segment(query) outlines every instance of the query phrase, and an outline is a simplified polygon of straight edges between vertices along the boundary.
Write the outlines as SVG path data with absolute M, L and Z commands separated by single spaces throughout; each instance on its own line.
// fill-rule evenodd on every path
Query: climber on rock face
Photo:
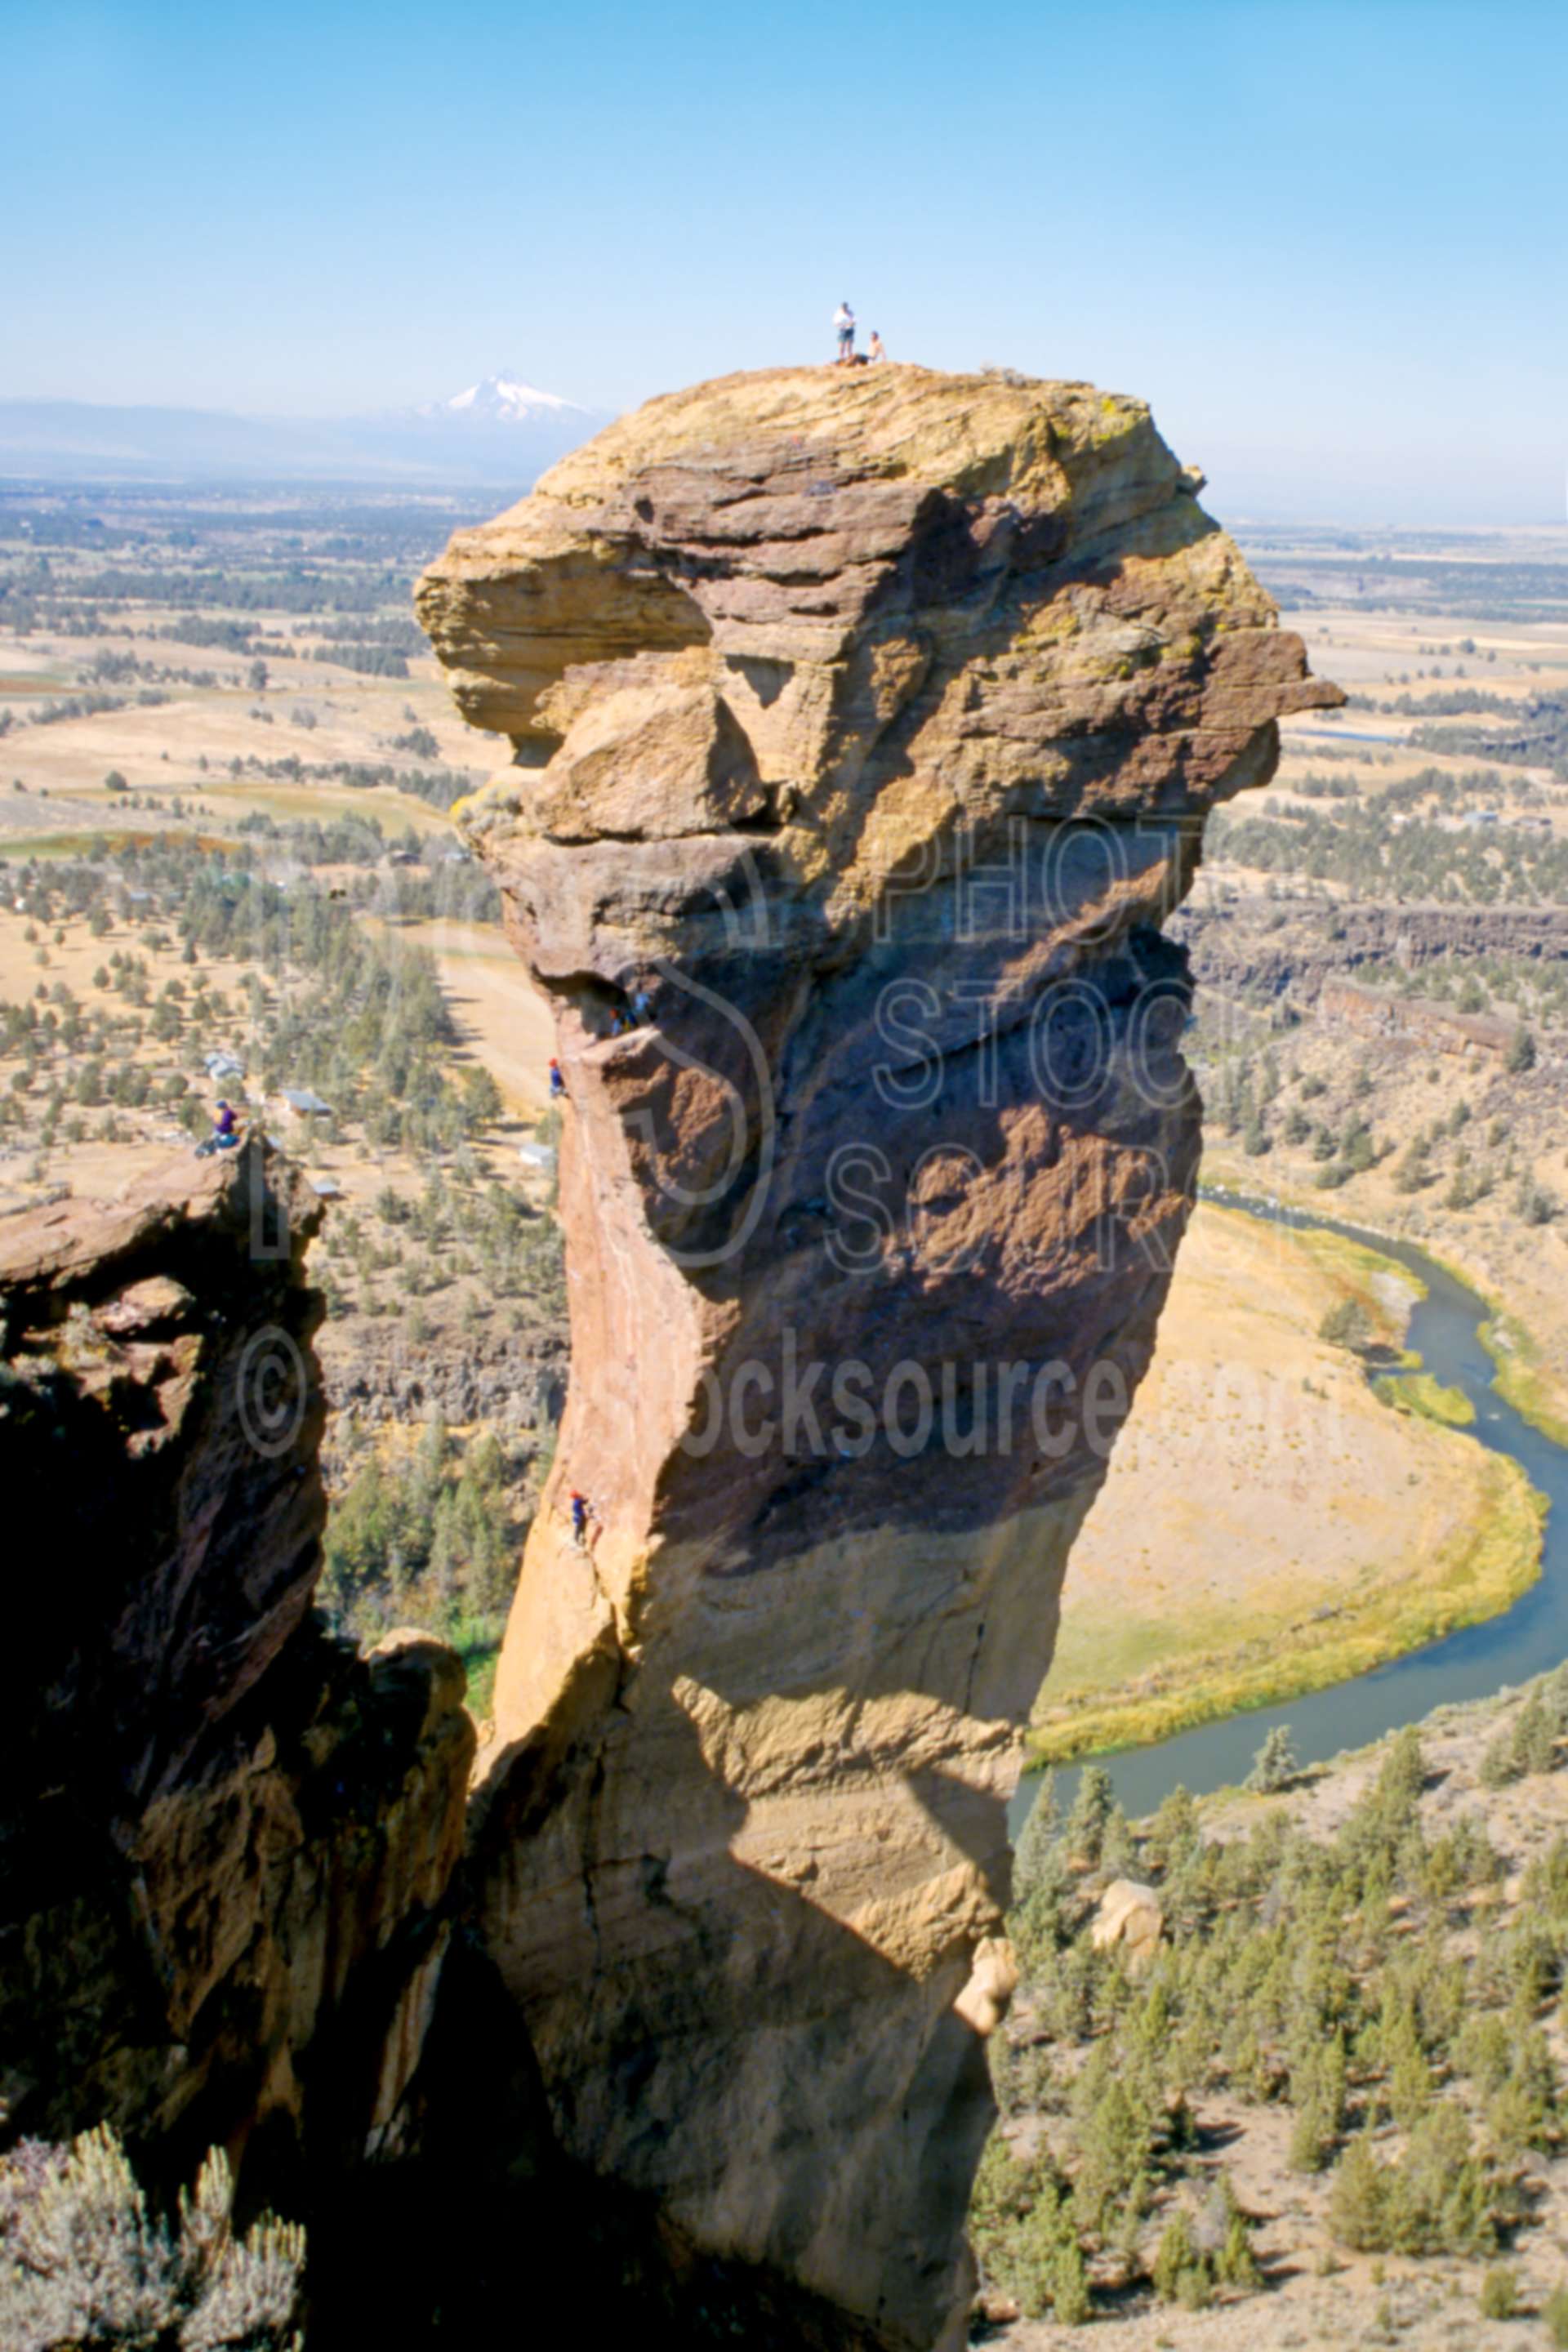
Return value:
M 554 1101 L 565 1094 L 565 1081 L 557 1058 L 552 1056 L 548 1067 L 550 1098 Z
M 580 1490 L 572 1489 L 569 1498 L 574 1540 L 579 1549 L 585 1549 L 591 1512 L 587 1498 Z

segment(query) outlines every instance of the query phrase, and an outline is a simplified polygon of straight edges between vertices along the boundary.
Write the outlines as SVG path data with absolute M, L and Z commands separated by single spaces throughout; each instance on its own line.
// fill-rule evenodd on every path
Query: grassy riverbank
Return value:
M 1485 1226 L 1470 1236 L 1462 1219 L 1427 1209 L 1420 1224 L 1407 1234 L 1431 1261 L 1481 1298 L 1491 1311 L 1478 1334 L 1497 1368 L 1497 1392 L 1539 1432 L 1568 1449 L 1568 1376 L 1552 1356 L 1562 1357 L 1561 1328 L 1547 1303 L 1561 1293 L 1549 1257 L 1541 1268 L 1534 1297 L 1523 1278 L 1529 1268 L 1516 1251 L 1511 1258 Z M 1348 1222 L 1401 1230 L 1409 1221 L 1409 1206 L 1402 1201 L 1395 1214 L 1389 1201 L 1336 1202 L 1331 1208 L 1271 1159 L 1266 1184 L 1281 1205 L 1308 1215 L 1341 1212 Z M 1206 1151 L 1200 1178 L 1203 1183 L 1244 1194 L 1263 1181 L 1258 1172 L 1223 1152 Z M 1325 1232 L 1313 1236 L 1328 1252 L 1344 1252 L 1340 1262 L 1348 1268 L 1359 1245 Z M 1541 1250 L 1551 1247 L 1550 1233 L 1541 1241 Z
M 1345 1680 L 1512 1606 L 1539 1574 L 1545 1505 L 1516 1463 L 1458 1438 L 1482 1460 L 1474 1519 L 1444 1553 L 1390 1583 L 1369 1577 L 1364 1589 L 1304 1618 L 1288 1608 L 1256 1612 L 1247 1639 L 1232 1644 L 1194 1647 L 1121 1685 L 1065 1691 L 1060 1701 L 1037 1718 L 1031 1736 L 1031 1759 L 1044 1765 L 1154 1743 L 1236 1713 L 1279 1704 Z
M 1454 1278 L 1479 1296 L 1490 1312 L 1478 1328 L 1478 1337 L 1495 1367 L 1493 1385 L 1498 1394 L 1537 1431 L 1568 1449 L 1568 1386 L 1560 1369 L 1553 1366 L 1538 1337 L 1520 1316 L 1501 1305 L 1495 1282 L 1479 1267 L 1423 1242 L 1426 1255 Z
M 1526 1421 L 1558 1444 L 1568 1448 L 1568 1415 L 1563 1411 L 1561 1384 L 1545 1365 L 1539 1347 L 1521 1321 L 1494 1306 L 1493 1315 L 1479 1327 L 1479 1337 L 1497 1368 L 1494 1387 Z
M 1518 1465 L 1463 1434 L 1470 1402 L 1424 1370 L 1368 1383 L 1364 1362 L 1412 1365 L 1406 1327 L 1419 1279 L 1373 1249 L 1321 1231 L 1297 1231 L 1205 1202 L 1196 1213 L 1178 1269 L 1152 1368 L 1068 1570 L 1057 1654 L 1037 1708 L 1030 1746 L 1037 1761 L 1060 1761 L 1153 1742 L 1213 1720 L 1319 1690 L 1510 1608 L 1539 1575 L 1544 1507 Z M 1352 1302 L 1360 1348 L 1333 1342 Z
M 1417 1412 L 1443 1426 L 1463 1429 L 1472 1427 L 1477 1418 L 1474 1405 L 1461 1390 L 1443 1384 L 1424 1371 L 1404 1376 L 1380 1378 L 1375 1384 L 1377 1395 L 1395 1409 Z

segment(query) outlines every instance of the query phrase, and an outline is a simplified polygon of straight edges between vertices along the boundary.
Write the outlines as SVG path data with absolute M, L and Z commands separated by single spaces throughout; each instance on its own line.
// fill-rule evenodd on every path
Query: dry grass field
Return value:
M 457 847 L 444 811 L 494 765 L 496 747 L 460 722 L 408 612 L 409 582 L 462 513 L 419 500 L 349 500 L 108 492 L 89 508 L 68 495 L 0 496 L 0 1210 L 68 1189 L 102 1196 L 174 1151 L 190 1151 L 220 1093 L 298 1157 L 330 1208 L 310 1263 L 330 1306 L 318 1344 L 333 1404 L 324 1459 L 335 1497 L 323 1597 L 347 1628 L 370 1637 L 395 1621 L 436 1623 L 464 1649 L 479 1707 L 563 1395 L 564 1315 L 550 1170 L 519 1155 L 547 1141 L 548 1022 L 500 933 L 493 891 Z M 313 1092 L 331 1111 L 300 1116 L 286 1092 Z M 209 1076 L 213 1053 L 241 1065 Z
M 200 1055 L 225 1047 L 247 1059 L 250 1113 L 277 1122 L 253 1076 L 314 983 L 206 950 L 174 1035 L 152 1035 L 152 1008 L 194 977 L 171 909 L 140 910 L 129 858 L 176 843 L 219 866 L 243 860 L 292 901 L 328 901 L 389 947 L 426 955 L 447 1011 L 446 1066 L 454 1087 L 482 1067 L 500 1102 L 458 1141 L 389 1139 L 372 1089 L 341 1119 L 288 1129 L 316 1181 L 338 1194 L 316 1259 L 333 1307 L 323 1344 L 342 1403 L 329 1457 L 343 1484 L 376 1430 L 395 1453 L 440 1401 L 455 1425 L 480 1430 L 492 1412 L 530 1429 L 560 1381 L 563 1314 L 549 1269 L 540 1297 L 493 1297 L 475 1254 L 476 1205 L 500 1192 L 534 1229 L 549 1226 L 549 1181 L 517 1158 L 543 1115 L 550 1023 L 452 845 L 444 806 L 494 768 L 498 746 L 464 728 L 408 614 L 412 576 L 468 509 L 432 502 L 144 492 L 0 497 L 0 1002 L 74 1000 L 89 1045 L 45 1057 L 19 1093 L 17 1056 L 1 1059 L 0 1205 L 61 1185 L 100 1192 L 190 1137 L 212 1095 Z M 1410 740 L 1423 725 L 1507 729 L 1490 708 L 1435 722 L 1395 706 L 1405 697 L 1481 696 L 1524 712 L 1568 691 L 1568 618 L 1552 617 L 1556 548 L 1518 538 L 1387 549 L 1271 533 L 1250 549 L 1323 669 L 1367 704 L 1290 723 L 1279 781 L 1245 808 L 1277 821 L 1254 865 L 1217 837 L 1197 885 L 1198 908 L 1222 909 L 1232 964 L 1205 975 L 1194 1045 L 1210 1108 L 1209 1172 L 1422 1241 L 1495 1299 L 1518 1401 L 1568 1425 L 1568 1220 L 1523 1223 L 1516 1202 L 1523 1174 L 1568 1197 L 1560 1056 L 1541 973 L 1476 964 L 1495 1013 L 1538 1021 L 1542 1053 L 1532 1075 L 1352 1034 L 1317 1006 L 1335 909 L 1398 895 L 1363 855 L 1336 859 L 1334 826 L 1381 823 L 1382 856 L 1412 823 L 1467 856 L 1487 804 L 1486 862 L 1518 824 L 1549 846 L 1568 826 L 1568 792 L 1551 762 L 1500 765 L 1478 785 L 1479 752 Z M 1058 1659 L 1042 1699 L 1041 1734 L 1064 1747 L 1169 1727 L 1246 1692 L 1259 1647 L 1284 1647 L 1307 1682 L 1373 1643 L 1400 1647 L 1485 1526 L 1507 1525 L 1485 1580 L 1500 1602 L 1527 1572 L 1530 1534 L 1494 1464 L 1460 1434 L 1391 1411 L 1316 1328 L 1345 1277 L 1308 1248 L 1205 1208 L 1193 1224 L 1149 1380 L 1068 1580 Z M 84 910 L 42 924 L 15 905 L 26 880 L 86 866 L 110 878 L 108 929 L 91 931 Z M 79 1108 L 81 1057 L 112 1013 L 110 1051 L 143 1074 L 147 1100 Z M 1325 1120 L 1342 1137 L 1366 1118 L 1379 1148 L 1324 1199 L 1314 1131 Z M 1228 1089 L 1258 1083 L 1272 1055 L 1279 1080 L 1256 1156 Z M 326 1040 L 294 1040 L 272 1076 L 326 1094 Z M 1442 1121 L 1430 1183 L 1402 1192 L 1399 1152 L 1414 1131 Z M 1301 966 L 1278 989 L 1254 987 L 1246 958 L 1284 946 Z M 1463 1208 L 1446 1206 L 1461 1151 L 1495 1180 Z M 1487 869 L 1434 856 L 1434 894 L 1471 892 Z M 96 979 L 111 957 L 142 964 L 137 1022 L 118 972 L 107 991 Z M 335 857 L 297 829 L 348 824 L 353 854 Z M 1285 1106 L 1307 1106 L 1314 1139 L 1293 1141 Z M 1439 960 L 1419 983 L 1458 988 Z M 1397 955 L 1357 978 L 1396 980 Z
M 1517 1596 L 1536 1572 L 1541 1535 L 1521 1474 L 1462 1433 L 1379 1400 L 1358 1356 L 1319 1337 L 1320 1324 L 1341 1299 L 1356 1297 L 1385 1346 L 1397 1347 L 1414 1292 L 1402 1275 L 1304 1235 L 1205 1202 L 1195 1212 L 1179 1258 L 1153 1362 L 1069 1563 L 1058 1648 L 1035 1715 L 1035 1751 L 1052 1759 L 1166 1735 L 1243 1705 L 1321 1686 Z
M 1357 698 L 1346 710 L 1287 722 L 1279 778 L 1216 826 L 1194 894 L 1198 1021 L 1191 1045 L 1208 1107 L 1205 1179 L 1418 1243 L 1497 1306 L 1494 1344 L 1505 1391 L 1532 1420 L 1568 1437 L 1568 1015 L 1563 950 L 1510 952 L 1510 922 L 1568 905 L 1568 772 L 1551 730 L 1568 690 L 1568 533 L 1342 546 L 1339 535 L 1271 532 L 1247 542 L 1314 663 Z M 1179 1262 L 1152 1370 L 1068 1570 L 1058 1651 L 1036 1721 L 1044 1753 L 1068 1754 L 1177 1727 L 1261 1693 L 1314 1687 L 1433 1631 L 1426 1606 L 1480 1570 L 1494 1607 L 1520 1590 L 1539 1539 L 1516 1479 L 1460 1433 L 1389 1412 L 1353 1360 L 1316 1337 L 1336 1276 L 1299 1238 L 1200 1208 Z M 1535 1058 L 1524 1071 L 1454 1027 L 1410 1034 L 1396 1021 L 1410 995 L 1448 1015 L 1479 1010 L 1507 1036 L 1528 1028 Z M 1546 728 L 1539 759 L 1441 748 L 1446 730 L 1510 735 L 1510 711 Z M 1442 929 L 1447 910 L 1492 921 L 1490 939 L 1453 950 Z M 1347 980 L 1370 993 L 1370 1020 L 1355 1023 L 1333 993 Z M 1505 706 L 1426 713 L 1394 706 L 1458 697 Z

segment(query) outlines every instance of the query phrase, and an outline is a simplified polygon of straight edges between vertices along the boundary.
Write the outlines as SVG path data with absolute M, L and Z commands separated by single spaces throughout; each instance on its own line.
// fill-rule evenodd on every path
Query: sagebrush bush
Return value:
M 102 2126 L 62 2148 L 27 2141 L 0 2162 L 0 2341 L 8 2352 L 298 2352 L 297 2317 L 305 2252 L 303 2230 L 267 2215 L 242 2239 L 232 2231 L 233 2178 L 223 2152 L 214 2148 L 203 2164 L 193 2196 L 181 2196 L 177 2230 L 153 2214 L 115 2133 Z
M 1507 2320 L 1516 2315 L 1519 2306 L 1517 2284 L 1513 2273 L 1500 2266 L 1488 2270 L 1483 2279 L 1479 2298 L 1481 2315 L 1488 2319 Z
M 1560 2352 L 1568 2352 L 1568 2286 L 1561 2285 L 1554 2289 L 1542 2306 L 1542 2315 L 1550 2343 Z

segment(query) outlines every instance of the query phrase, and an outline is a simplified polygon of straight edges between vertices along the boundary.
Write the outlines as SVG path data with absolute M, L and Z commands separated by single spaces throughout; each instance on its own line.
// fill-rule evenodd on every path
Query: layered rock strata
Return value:
M 572 2159 L 650 2197 L 684 2240 L 817 2299 L 841 2342 L 921 2348 L 962 2331 L 967 2184 L 992 2113 L 983 2045 L 1008 1995 L 1006 1811 L 1028 1710 L 1050 1657 L 1063 1567 L 1151 1349 L 1199 1150 L 1199 1106 L 1180 1055 L 1186 967 L 1158 925 L 1190 886 L 1206 809 L 1273 772 L 1279 713 L 1340 699 L 1321 684 L 1139 404 L 1075 385 L 887 368 L 737 376 L 649 404 L 560 466 L 510 514 L 458 536 L 420 584 L 417 604 L 466 717 L 512 740 L 514 763 L 460 813 L 531 974 L 552 1001 L 566 1084 L 561 1170 L 574 1351 L 562 1441 L 506 1635 L 472 1851 L 477 1930 L 526 2020 L 562 2143 Z
M 300 1265 L 322 1208 L 304 1181 L 258 1145 L 203 1163 L 183 1156 L 108 1204 L 69 1201 L 0 1222 L 0 1486 L 5 1494 L 15 1666 L 0 1739 L 0 2127 L 60 2138 L 106 2117 L 124 2133 L 153 2179 L 185 2182 L 206 2146 L 224 2143 L 238 2163 L 242 2191 L 314 2214 L 365 2159 L 395 2151 L 450 1924 L 446 1913 L 474 1743 L 459 1661 L 423 1635 L 395 1636 L 365 1660 L 329 1638 L 310 1613 L 324 1507 L 316 1455 L 324 1415 L 311 1336 L 321 1311 Z
M 1194 976 L 1200 988 L 1292 999 L 1293 1003 L 1314 1003 L 1338 977 L 1363 975 L 1374 987 L 1392 971 L 1416 971 L 1428 961 L 1472 956 L 1542 961 L 1568 958 L 1568 910 L 1559 908 L 1323 904 L 1317 897 L 1292 896 L 1290 884 L 1275 884 L 1275 897 L 1232 895 L 1223 908 L 1201 907 L 1195 898 L 1182 909 L 1172 929 L 1189 949 Z

